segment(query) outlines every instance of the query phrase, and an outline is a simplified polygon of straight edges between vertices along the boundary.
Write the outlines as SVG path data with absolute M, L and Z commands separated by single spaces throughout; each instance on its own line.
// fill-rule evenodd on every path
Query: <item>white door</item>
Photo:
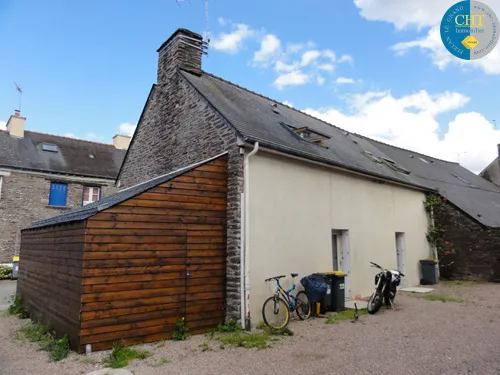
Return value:
M 397 265 L 397 269 L 403 273 L 404 275 L 405 273 L 405 234 L 402 232 L 397 232 L 396 235 L 396 245 Z
M 342 230 L 340 233 L 340 243 L 342 254 L 341 271 L 343 271 L 345 275 L 345 280 L 344 284 L 345 290 L 345 299 L 351 299 L 350 278 L 350 253 L 349 234 L 348 230 Z

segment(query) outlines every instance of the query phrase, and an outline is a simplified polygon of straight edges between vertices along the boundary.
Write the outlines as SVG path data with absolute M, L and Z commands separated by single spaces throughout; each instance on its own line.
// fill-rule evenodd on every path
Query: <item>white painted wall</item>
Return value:
M 263 302 L 270 294 L 270 289 L 263 279 L 280 274 L 288 274 L 285 285 L 290 286 L 290 272 L 297 272 L 301 275 L 296 280 L 300 287 L 300 278 L 314 272 L 326 272 L 331 270 L 333 261 L 331 237 L 332 229 L 349 230 L 351 272 L 350 277 L 351 298 L 358 294 L 365 298 L 373 292 L 375 271 L 368 262 L 373 261 L 387 268 L 397 268 L 396 232 L 404 232 L 406 249 L 406 283 L 419 284 L 419 259 L 430 257 L 430 249 L 425 237 L 428 221 L 423 205 L 424 197 L 423 192 L 386 183 L 382 184 L 354 175 L 346 174 L 288 158 L 269 154 L 261 151 L 250 159 L 250 201 L 249 214 L 250 226 L 249 241 L 251 273 L 251 317 L 253 326 L 262 320 L 261 311 Z

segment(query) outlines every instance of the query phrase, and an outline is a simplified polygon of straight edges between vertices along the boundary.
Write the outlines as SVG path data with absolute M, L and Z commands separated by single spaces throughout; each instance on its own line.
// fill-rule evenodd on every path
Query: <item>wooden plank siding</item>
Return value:
M 116 341 L 124 340 L 128 344 L 148 342 L 170 338 L 177 320 L 182 317 L 186 318 L 187 325 L 195 332 L 202 332 L 215 326 L 225 318 L 226 255 L 227 156 L 206 164 L 101 212 L 87 220 L 86 228 L 82 277 L 80 351 L 84 352 L 86 344 L 91 344 L 93 350 L 110 349 Z
M 80 313 L 82 286 L 82 270 L 85 230 L 85 221 L 75 223 L 65 224 L 43 228 L 23 231 L 21 237 L 19 274 L 17 285 L 17 293 L 22 296 L 35 320 L 49 324 L 59 335 L 68 334 L 72 349 L 79 348 Z

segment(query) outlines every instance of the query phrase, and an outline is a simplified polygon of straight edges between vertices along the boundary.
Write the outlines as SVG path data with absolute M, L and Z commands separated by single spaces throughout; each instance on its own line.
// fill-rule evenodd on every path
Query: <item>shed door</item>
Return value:
M 194 333 L 204 331 L 208 328 L 216 327 L 218 323 L 224 322 L 226 311 L 226 246 L 225 229 L 221 226 L 215 225 L 204 226 L 207 230 L 198 230 L 188 231 L 187 246 L 186 299 L 186 318 L 190 331 Z M 209 230 L 211 226 L 213 230 Z

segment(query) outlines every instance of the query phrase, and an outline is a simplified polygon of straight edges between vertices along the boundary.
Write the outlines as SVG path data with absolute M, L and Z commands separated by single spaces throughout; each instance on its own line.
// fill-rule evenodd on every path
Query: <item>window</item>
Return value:
M 45 151 L 58 153 L 58 149 L 57 145 L 52 144 L 48 144 L 44 143 L 42 145 L 42 150 Z
M 419 159 L 423 162 L 427 164 L 430 163 L 428 161 L 420 157 Z
M 469 185 L 471 185 L 471 183 L 466 180 L 455 174 L 452 174 L 454 177 L 465 183 Z
M 67 183 L 51 182 L 49 196 L 49 205 L 52 206 L 66 206 L 67 196 Z
M 83 189 L 83 199 L 82 204 L 83 206 L 93 202 L 95 202 L 99 200 L 101 191 L 100 192 L 100 187 L 93 187 L 85 186 Z
M 296 134 L 303 139 L 307 141 L 321 146 L 325 148 L 329 148 L 324 141 L 325 141 L 331 138 L 329 135 L 319 132 L 308 127 L 297 128 L 282 122 L 279 123 L 284 126 Z

